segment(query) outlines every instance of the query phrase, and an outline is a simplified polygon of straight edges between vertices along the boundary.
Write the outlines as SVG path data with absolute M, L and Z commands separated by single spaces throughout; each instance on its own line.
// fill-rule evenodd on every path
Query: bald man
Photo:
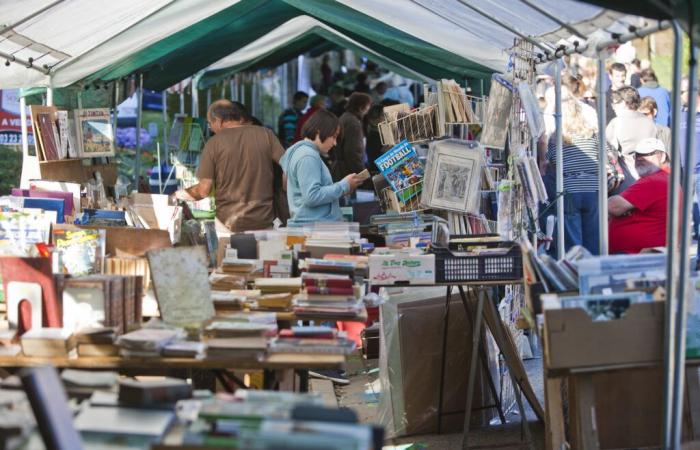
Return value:
M 218 100 L 209 107 L 207 118 L 210 129 L 215 134 L 205 145 L 197 172 L 199 183 L 185 190 L 176 192 L 176 197 L 183 200 L 199 200 L 207 197 L 215 187 L 217 232 L 225 231 L 238 232 L 271 228 L 275 218 L 273 181 L 274 177 L 273 165 L 278 164 L 284 150 L 279 141 L 272 131 L 264 127 L 251 124 L 248 113 L 242 105 L 233 103 L 227 100 Z

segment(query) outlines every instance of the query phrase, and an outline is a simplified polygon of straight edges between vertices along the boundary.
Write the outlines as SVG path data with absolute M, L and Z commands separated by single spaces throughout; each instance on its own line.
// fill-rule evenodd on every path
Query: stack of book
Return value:
M 119 354 L 119 349 L 114 342 L 117 335 L 116 328 L 112 327 L 97 328 L 85 329 L 75 334 L 78 356 L 82 357 L 101 356 L 115 356 Z
M 206 353 L 206 343 L 195 341 L 176 341 L 166 345 L 163 349 L 161 353 L 163 357 L 184 358 L 204 359 Z
M 286 293 L 293 294 L 299 293 L 301 289 L 301 278 L 258 278 L 254 281 L 255 289 L 259 289 L 262 295 Z
M 205 336 L 207 340 L 207 356 L 211 358 L 249 359 L 261 360 L 266 354 L 268 338 L 277 335 L 276 315 L 272 313 L 252 313 L 250 314 L 236 314 L 227 316 L 225 320 L 216 320 L 205 327 Z
M 305 318 L 337 320 L 355 318 L 363 313 L 364 307 L 361 299 L 361 286 L 353 284 L 353 279 L 346 274 L 335 274 L 308 272 L 302 276 L 303 291 L 293 299 L 293 311 L 301 319 Z
M 75 340 L 71 331 L 60 328 L 33 328 L 23 334 L 21 338 L 21 344 L 23 355 L 31 357 L 68 357 L 70 353 L 75 347 Z
M 322 258 L 327 254 L 355 254 L 359 252 L 360 247 L 358 243 L 360 240 L 359 223 L 319 223 L 314 225 L 305 241 L 305 249 L 313 258 Z
M 244 278 L 248 280 L 254 279 L 263 276 L 263 265 L 262 260 L 252 259 L 244 259 L 224 258 L 217 272 L 228 275 L 236 275 Z
M 280 331 L 279 336 L 270 341 L 269 348 L 269 353 L 316 353 L 339 354 L 346 355 L 351 353 L 356 349 L 356 345 L 354 341 L 347 339 L 344 333 L 327 326 L 305 326 L 303 327 L 294 327 Z
M 120 354 L 125 357 L 156 357 L 161 355 L 161 351 L 168 345 L 183 337 L 183 330 L 173 329 L 166 329 L 145 328 L 120 336 L 117 340 L 117 344 L 120 349 Z
M 244 289 L 246 285 L 246 277 L 241 275 L 234 275 L 215 272 L 211 274 L 209 279 L 212 290 L 221 291 L 227 291 L 239 289 Z

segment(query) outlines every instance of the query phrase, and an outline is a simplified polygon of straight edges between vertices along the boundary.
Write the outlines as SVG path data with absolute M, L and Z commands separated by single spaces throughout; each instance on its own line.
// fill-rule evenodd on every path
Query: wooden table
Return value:
M 31 367 L 50 365 L 60 368 L 88 369 L 101 370 L 138 369 L 198 369 L 202 370 L 225 369 L 260 370 L 311 369 L 341 369 L 345 363 L 345 356 L 332 354 L 281 354 L 270 354 L 261 361 L 223 358 L 207 358 L 203 359 L 185 358 L 123 358 L 118 356 L 100 357 L 70 357 L 46 358 L 21 356 L 11 357 L 0 357 L 0 367 L 10 368 Z
M 59 368 L 65 368 L 89 370 L 113 370 L 141 374 L 162 374 L 175 370 L 181 370 L 211 372 L 227 390 L 233 390 L 230 381 L 241 387 L 245 387 L 244 383 L 228 370 L 262 370 L 264 375 L 264 387 L 269 389 L 273 387 L 276 381 L 286 380 L 288 386 L 293 387 L 294 373 L 298 375 L 298 389 L 302 392 L 308 391 L 308 369 L 343 369 L 347 358 L 343 355 L 331 354 L 303 354 L 279 353 L 277 354 L 268 354 L 262 361 L 225 358 L 207 358 L 203 359 L 185 358 L 123 358 L 118 356 L 106 357 L 70 357 L 46 358 L 21 356 L 9 357 L 0 357 L 0 367 L 11 369 L 49 365 Z

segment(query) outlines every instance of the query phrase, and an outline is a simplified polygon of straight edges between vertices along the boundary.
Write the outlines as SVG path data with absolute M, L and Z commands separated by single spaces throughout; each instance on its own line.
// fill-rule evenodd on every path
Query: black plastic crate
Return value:
M 523 274 L 522 257 L 522 252 L 518 244 L 511 242 L 497 242 L 480 244 L 489 247 L 509 248 L 507 253 L 500 255 L 455 256 L 449 249 L 435 249 L 436 259 L 436 282 L 464 282 L 487 281 L 514 280 L 522 279 Z

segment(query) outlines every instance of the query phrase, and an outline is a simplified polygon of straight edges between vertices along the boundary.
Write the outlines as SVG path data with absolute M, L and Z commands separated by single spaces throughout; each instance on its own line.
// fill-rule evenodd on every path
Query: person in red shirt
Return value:
M 669 157 L 663 142 L 655 138 L 646 138 L 639 142 L 634 153 L 635 167 L 640 177 L 637 181 L 621 194 L 612 196 L 608 200 L 608 208 L 610 217 L 609 226 L 609 250 L 610 254 L 621 253 L 638 253 L 645 248 L 666 246 L 666 235 L 667 209 L 669 174 Z

